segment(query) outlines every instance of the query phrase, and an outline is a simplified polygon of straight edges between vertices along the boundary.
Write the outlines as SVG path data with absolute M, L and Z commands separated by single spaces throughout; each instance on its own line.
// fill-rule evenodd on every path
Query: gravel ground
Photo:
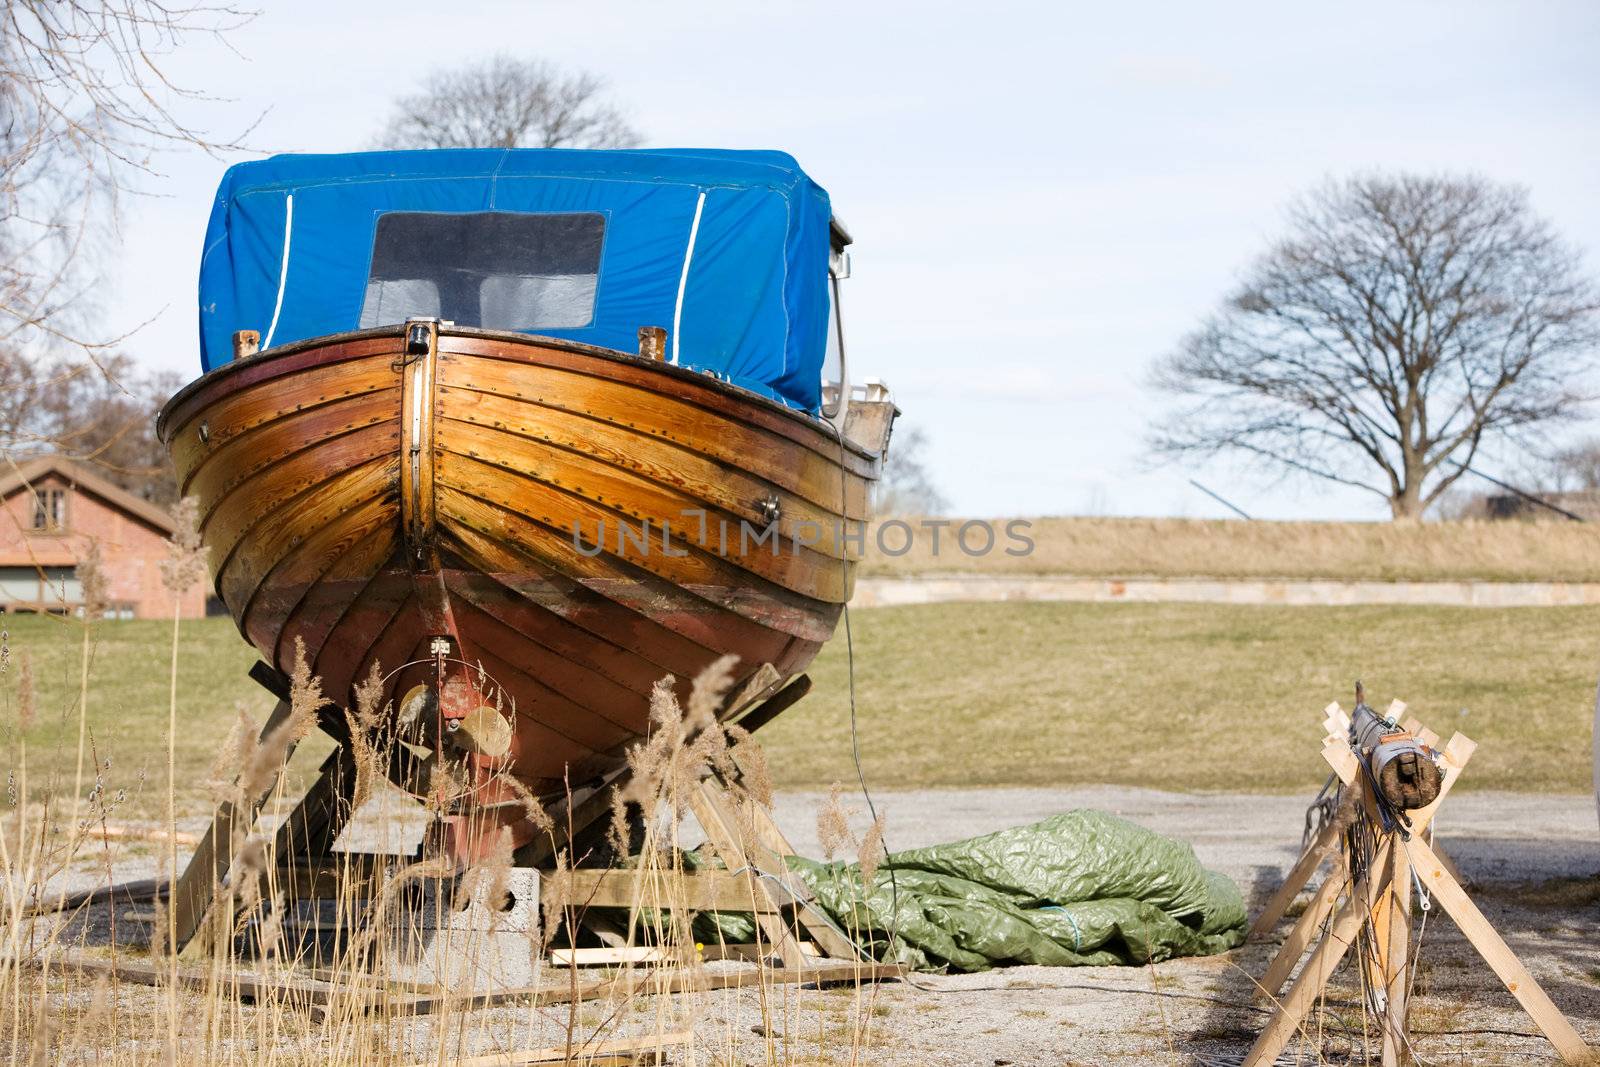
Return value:
M 875 1063 L 911 1065 L 1236 1064 L 1264 1020 L 1252 1007 L 1250 977 L 1263 972 L 1276 947 L 1261 943 L 1214 958 L 1171 961 L 1157 967 L 1060 969 L 1020 967 L 973 975 L 923 976 L 860 991 L 792 989 L 641 999 L 624 1012 L 623 1033 L 693 1018 L 698 1040 L 722 1063 Z M 1600 1048 L 1600 841 L 1593 796 L 1537 796 L 1465 792 L 1451 797 L 1438 836 L 1470 880 L 1480 906 L 1586 1038 Z M 1148 789 L 1099 787 L 1067 790 L 930 790 L 874 794 L 891 848 L 916 847 L 983 833 L 1077 807 L 1106 809 L 1192 843 L 1201 861 L 1234 877 L 1256 905 L 1276 886 L 1298 851 L 1307 797 L 1172 794 Z M 1416 1051 L 1428 1063 L 1532 1063 L 1553 1061 L 1535 1029 L 1448 921 L 1436 915 L 1425 935 L 1412 1022 Z M 474 1013 L 467 1052 L 522 1047 L 559 1038 L 568 1018 L 565 1008 L 506 1007 Z M 814 816 L 826 795 L 794 793 L 778 797 L 775 815 L 801 854 L 818 855 Z M 159 859 L 155 846 L 120 844 L 117 866 L 123 877 L 149 876 Z M 405 1040 L 420 1053 L 444 1037 L 439 1020 L 407 1024 Z M 598 1024 L 607 1014 L 599 1006 L 586 1006 L 576 1015 L 581 1023 Z M 1360 1034 L 1359 1010 L 1332 1012 Z M 1334 1001 L 1352 1002 L 1349 967 Z M 103 878 L 104 865 L 78 872 L 73 881 Z

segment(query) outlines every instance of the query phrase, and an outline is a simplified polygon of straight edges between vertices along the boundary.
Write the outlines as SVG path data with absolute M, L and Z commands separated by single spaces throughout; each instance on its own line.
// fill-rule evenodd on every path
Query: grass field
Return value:
M 1398 695 L 1442 735 L 1459 728 L 1483 744 L 1462 787 L 1565 791 L 1589 790 L 1591 719 L 1600 655 L 1600 608 L 1507 609 L 1010 603 L 958 604 L 863 610 L 853 614 L 859 736 L 868 782 L 876 787 L 1131 784 L 1178 790 L 1310 791 L 1326 773 L 1317 756 L 1321 707 L 1335 698 L 1349 706 L 1352 682 L 1362 676 L 1376 703 Z M 158 816 L 165 800 L 170 623 L 122 622 L 97 626 L 87 717 L 110 794 L 126 790 L 123 817 Z M 191 815 L 205 810 L 208 774 L 239 708 L 263 720 L 271 700 L 243 674 L 254 657 L 227 619 L 185 623 L 179 666 L 179 801 Z M 20 616 L 6 620 L 12 659 L 0 687 L 9 769 L 14 769 L 19 663 L 29 657 L 35 681 L 35 722 L 29 732 L 30 785 L 36 793 L 50 767 L 69 788 L 74 757 L 81 630 L 76 623 Z M 843 630 L 811 670 L 818 689 L 761 734 L 779 785 L 815 787 L 853 779 Z M 319 744 L 296 761 L 314 760 Z
M 172 623 L 143 620 L 104 622 L 94 626 L 90 665 L 87 722 L 94 753 L 100 757 L 107 795 L 127 794 L 119 815 L 155 817 L 165 813 Z M 50 787 L 49 775 L 56 774 L 55 789 L 71 791 L 76 755 L 83 626 L 78 621 L 46 616 L 0 616 L 10 653 L 7 672 L 0 680 L 0 721 L 4 721 L 8 771 L 17 771 L 15 728 L 21 718 L 33 719 L 27 734 L 30 794 Z M 274 700 L 244 674 L 257 657 L 229 620 L 215 618 L 183 623 L 178 664 L 176 761 L 180 812 L 203 813 L 210 792 L 205 782 L 241 709 L 263 723 Z M 33 674 L 32 713 L 25 712 L 24 662 Z
M 948 520 L 935 554 L 933 531 L 908 518 L 914 534 L 904 555 L 889 555 L 879 549 L 880 538 L 869 532 L 862 574 L 883 575 L 946 571 L 1004 574 L 1037 573 L 1121 577 L 1321 578 L 1367 580 L 1600 581 L 1600 525 L 1561 520 L 1549 522 L 1352 523 L 1096 518 L 1032 518 L 1033 550 L 1024 555 L 1007 555 L 1007 547 L 1022 551 L 1020 543 L 1007 537 L 1005 520 L 994 520 L 995 548 L 974 556 L 962 551 L 955 538 L 963 520 Z M 895 554 L 908 542 L 904 530 L 884 530 L 882 545 Z M 969 551 L 977 552 L 986 544 L 983 532 L 975 527 L 966 534 Z
M 1318 756 L 1321 710 L 1331 699 L 1350 707 L 1353 681 L 1360 676 L 1380 708 L 1397 695 L 1444 737 L 1459 728 L 1482 744 L 1462 787 L 1588 792 L 1592 719 L 1600 655 L 1600 608 L 1494 610 L 1417 607 L 1272 607 L 1169 604 L 943 604 L 854 612 L 859 737 L 868 781 L 879 786 L 1067 785 L 1104 782 L 1187 790 L 1290 791 L 1314 789 L 1328 772 Z M 793 785 L 851 779 L 845 644 L 840 635 L 811 671 L 819 689 L 762 735 L 780 782 Z

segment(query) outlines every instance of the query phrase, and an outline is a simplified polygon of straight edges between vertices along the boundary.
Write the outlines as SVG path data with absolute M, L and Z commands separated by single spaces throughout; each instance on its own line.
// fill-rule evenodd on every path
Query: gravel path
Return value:
M 1237 1063 L 1264 1020 L 1252 1004 L 1250 976 L 1263 972 L 1276 946 L 1260 943 L 1214 958 L 1172 961 L 1156 967 L 1059 969 L 1020 967 L 973 975 L 927 976 L 864 990 L 800 991 L 781 986 L 766 998 L 751 992 L 643 999 L 623 1029 L 627 1032 L 691 1016 L 701 1045 L 718 1053 L 717 1063 L 960 1065 L 1185 1064 Z M 1588 1040 L 1600 1047 L 1600 833 L 1593 796 L 1534 796 L 1465 792 L 1451 797 L 1438 837 L 1473 883 L 1478 903 Z M 1298 851 L 1307 796 L 1183 795 L 1125 786 L 1060 790 L 1031 789 L 884 791 L 874 795 L 891 848 L 919 847 L 1016 825 L 1079 806 L 1104 809 L 1192 843 L 1201 861 L 1232 876 L 1257 905 L 1276 886 Z M 1429 926 L 1412 1019 L 1417 1049 L 1431 1063 L 1534 1063 L 1550 1061 L 1549 1050 L 1520 1012 L 1446 918 Z M 559 1038 L 566 1010 L 499 1008 L 473 1016 L 473 1052 Z M 775 815 L 801 854 L 819 855 L 814 818 L 826 794 L 790 792 L 777 798 Z M 118 868 L 127 876 L 153 873 L 157 852 L 148 846 L 122 846 Z M 406 1035 L 420 1052 L 441 1037 L 420 1022 Z M 852 1061 L 849 1049 L 864 1028 L 868 1050 Z M 859 794 L 844 801 L 864 808 Z

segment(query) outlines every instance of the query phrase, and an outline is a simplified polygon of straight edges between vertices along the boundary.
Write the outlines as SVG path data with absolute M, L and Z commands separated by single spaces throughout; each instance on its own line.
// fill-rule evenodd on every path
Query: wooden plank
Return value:
M 1359 761 L 1346 740 L 1341 738 L 1327 740 L 1322 749 L 1322 756 L 1346 787 L 1353 786 L 1359 773 Z
M 548 957 L 551 964 L 564 967 L 610 966 L 625 964 L 671 962 L 672 955 L 665 949 L 658 946 L 631 946 L 564 949 L 551 949 Z
M 1335 817 L 1324 824 L 1308 849 L 1302 853 L 1281 884 L 1264 906 L 1262 911 L 1248 932 L 1247 938 L 1255 941 L 1266 936 L 1279 922 L 1294 899 L 1327 858 L 1333 853 L 1339 835 L 1336 829 L 1341 817 L 1336 813 Z M 1348 795 L 1340 802 L 1339 811 L 1343 811 L 1351 801 Z
M 388 864 L 392 861 L 405 862 L 408 857 L 380 854 L 352 853 L 333 853 L 321 860 L 287 863 L 278 867 L 272 886 L 289 899 L 340 899 L 346 897 L 369 897 L 377 895 L 388 872 Z
M 789 871 L 782 857 L 796 855 L 795 850 L 767 809 L 753 802 L 748 802 L 748 815 L 758 842 L 779 866 L 778 873 L 791 902 L 795 904 L 798 923 L 830 957 L 843 960 L 860 960 L 863 956 L 858 946 L 817 913 L 814 900 L 808 888 Z
M 1259 994 L 1271 998 L 1276 998 L 1283 986 L 1335 906 L 1339 897 L 1348 886 L 1348 876 L 1341 861 L 1324 880 L 1305 911 L 1298 920 L 1260 981 Z
M 750 733 L 756 732 L 809 693 L 813 683 L 806 674 L 800 674 L 792 679 L 786 686 L 748 711 L 735 711 L 730 722 Z
M 170 938 L 179 954 L 197 955 L 210 949 L 210 936 L 197 937 L 213 909 L 214 898 L 222 880 L 232 865 L 235 837 L 242 838 L 255 823 L 261 807 L 277 780 L 278 771 L 274 771 L 266 788 L 259 795 L 246 798 L 243 810 L 237 810 L 231 801 L 224 801 L 217 807 L 212 820 L 173 891 L 170 906 L 170 932 L 153 931 L 152 947 L 160 947 Z M 290 702 L 280 699 L 260 732 L 258 743 L 262 742 L 288 721 L 291 711 Z M 294 750 L 292 743 L 285 752 L 285 763 Z
M 175 982 L 182 988 L 221 989 L 249 1002 L 271 1000 L 319 1009 L 342 998 L 353 998 L 360 1010 L 381 1011 L 387 1016 L 430 1014 L 447 1006 L 465 1011 L 528 999 L 551 1005 L 600 999 L 788 984 L 819 985 L 875 982 L 902 978 L 904 970 L 896 965 L 812 961 L 800 967 L 756 967 L 693 973 L 676 969 L 666 974 L 648 973 L 573 982 L 565 977 L 535 986 L 509 988 L 468 994 L 434 987 L 418 992 L 400 992 L 396 983 L 376 982 L 324 981 L 293 974 L 270 976 L 230 970 L 218 974 L 212 967 L 172 967 L 166 964 L 88 956 L 73 952 L 57 952 L 19 964 L 34 970 L 51 969 L 69 970 L 88 975 L 105 975 L 126 983 L 162 987 Z
M 586 1065 L 613 1063 L 634 1063 L 638 1058 L 635 1053 L 657 1052 L 673 1046 L 688 1044 L 693 1040 L 693 1031 L 678 1031 L 662 1034 L 595 1041 L 591 1039 L 575 1040 L 570 1046 L 564 1045 L 474 1056 L 443 1061 L 451 1067 L 526 1067 L 530 1065 L 553 1063 L 582 1063 Z M 438 1061 L 430 1059 L 413 1067 L 438 1067 Z
M 1419 837 L 1414 837 L 1407 845 L 1419 875 L 1433 897 L 1450 915 L 1464 935 L 1539 1027 L 1565 1063 L 1590 1064 L 1597 1054 L 1584 1041 L 1454 878 L 1450 876 L 1432 849 Z
M 390 1017 L 433 1013 L 445 1009 L 470 1010 L 524 1000 L 549 1005 L 616 997 L 622 999 L 636 996 L 768 986 L 776 984 L 825 985 L 845 983 L 865 983 L 902 978 L 904 971 L 899 966 L 873 963 L 809 961 L 800 967 L 780 966 L 693 973 L 675 969 L 669 972 L 626 975 L 572 983 L 569 978 L 540 985 L 473 993 L 436 989 L 409 996 L 391 995 L 372 1007 Z
M 754 963 L 767 963 L 772 959 L 771 946 L 748 943 L 736 943 L 732 944 L 705 944 L 700 951 L 701 958 L 708 961 L 719 960 L 731 960 Z M 826 961 L 826 957 L 814 942 L 801 939 L 798 943 L 801 951 L 805 956 L 814 961 Z
M 748 866 L 765 875 L 778 876 L 787 870 L 781 859 L 755 842 L 744 841 L 737 819 L 720 787 L 707 781 L 702 781 L 689 791 L 689 805 L 701 827 L 726 863 Z M 786 966 L 797 967 L 805 962 L 796 939 L 781 915 L 759 911 L 755 913 L 756 924 Z M 759 886 L 775 905 L 786 902 L 772 895 L 772 886 L 763 880 Z
M 1330 735 L 1347 736 L 1350 724 L 1349 716 L 1343 710 L 1338 702 L 1332 702 L 1324 710 L 1326 715 L 1322 721 L 1326 733 Z
M 1447 872 L 1459 883 L 1464 887 L 1473 885 L 1473 880 L 1463 874 L 1453 859 L 1435 839 L 1431 825 L 1425 837 L 1436 856 Z
M 1246 1056 L 1242 1067 L 1265 1067 L 1275 1062 L 1321 995 L 1328 980 L 1359 933 L 1372 902 L 1380 891 L 1389 868 L 1389 853 L 1381 849 L 1367 878 L 1358 884 L 1325 937 L 1318 946 L 1263 1031 Z
M 103 826 L 93 826 L 85 829 L 85 837 L 100 840 L 126 840 L 165 843 L 170 842 L 191 847 L 200 844 L 201 837 L 187 832 L 148 827 L 136 827 L 119 824 L 108 824 Z
M 1388 846 L 1392 850 L 1390 892 L 1382 903 L 1389 913 L 1388 934 L 1385 955 L 1385 975 L 1387 998 L 1383 1022 L 1382 1059 L 1383 1067 L 1398 1067 L 1406 1061 L 1407 1005 L 1409 982 L 1408 956 L 1411 922 L 1411 868 L 1403 843 L 1398 835 L 1390 835 L 1391 840 Z
M 681 872 L 662 872 L 672 894 L 671 900 L 656 900 L 641 881 L 642 872 L 630 869 L 592 869 L 576 868 L 569 871 L 563 899 L 556 899 L 556 890 L 563 888 L 556 879 L 544 879 L 542 895 L 547 906 L 583 908 L 588 907 L 632 908 L 636 903 L 649 907 L 680 905 L 691 911 L 772 912 L 778 911 L 754 876 L 747 872 L 734 874 L 718 870 Z
M 283 863 L 303 857 L 316 857 L 327 854 L 348 816 L 349 802 L 354 791 L 356 774 L 353 761 L 343 746 L 338 746 L 330 753 L 319 768 L 318 776 L 280 826 L 275 836 L 274 851 Z
M 161 987 L 175 984 L 181 988 L 216 989 L 233 993 L 243 1000 L 258 1002 L 271 999 L 303 1006 L 324 1005 L 336 991 L 355 992 L 356 986 L 337 986 L 326 982 L 285 974 L 270 977 L 231 969 L 218 972 L 209 967 L 174 967 L 169 964 L 86 956 L 73 952 L 60 952 L 22 963 L 30 968 L 71 970 L 85 975 L 102 975 L 131 984 Z M 373 986 L 359 988 L 369 995 L 380 990 Z
M 167 893 L 168 883 L 167 879 L 137 879 L 88 889 L 57 894 L 37 900 L 23 909 L 22 916 L 26 918 L 42 915 L 71 912 L 83 907 L 106 903 L 135 904 L 148 903 Z

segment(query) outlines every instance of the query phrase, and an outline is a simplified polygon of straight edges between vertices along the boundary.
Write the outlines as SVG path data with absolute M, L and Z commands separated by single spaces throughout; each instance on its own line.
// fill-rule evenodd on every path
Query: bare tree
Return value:
M 1498 439 L 1525 442 L 1540 429 L 1580 414 L 1594 391 L 1590 377 L 1600 339 L 1600 295 L 1582 270 L 1581 256 L 1530 210 L 1525 191 L 1476 177 L 1367 175 L 1327 184 L 1293 205 L 1289 234 L 1258 260 L 1224 304 L 1156 368 L 1155 384 L 1188 403 L 1151 435 L 1154 451 L 1168 457 L 1243 455 L 1273 467 L 1365 489 L 1386 499 L 1395 519 L 1418 520 L 1487 443 Z
M 48 416 L 42 405 L 65 389 L 81 398 L 89 374 L 100 376 L 99 386 L 121 391 L 128 405 L 147 406 L 147 399 L 116 385 L 112 373 L 131 370 L 131 361 L 109 357 L 121 337 L 96 337 L 96 256 L 122 195 L 139 175 L 151 174 L 161 152 L 186 145 L 217 151 L 238 146 L 212 139 L 178 114 L 203 96 L 174 84 L 163 68 L 173 52 L 199 38 L 219 39 L 250 16 L 230 7 L 196 0 L 174 7 L 155 0 L 16 0 L 0 7 L 0 451 L 56 450 L 75 452 L 75 444 L 93 440 L 96 418 L 69 404 Z
M 920 426 L 896 433 L 880 478 L 874 488 L 874 512 L 880 515 L 937 515 L 947 509 L 947 501 L 936 485 L 927 465 L 928 438 Z
M 1560 449 L 1551 457 L 1544 477 L 1539 480 L 1552 489 L 1559 492 L 1600 490 L 1600 438 L 1591 437 Z
M 429 77 L 418 93 L 400 99 L 378 142 L 388 148 L 502 147 L 565 147 L 604 148 L 627 147 L 639 143 L 640 135 L 628 125 L 622 113 L 602 99 L 605 80 L 587 72 L 564 72 L 543 61 L 519 59 L 501 54 L 472 65 L 441 70 Z
M 219 38 L 249 17 L 227 6 L 193 2 L 175 8 L 153 0 L 18 0 L 0 8 L 0 225 L 0 342 L 6 349 L 46 340 L 88 346 L 73 312 L 82 305 L 92 282 L 82 255 L 94 221 L 104 221 L 129 175 L 152 172 L 157 155 L 180 144 L 216 150 L 237 146 L 214 141 L 179 117 L 176 108 L 200 96 L 175 85 L 162 69 L 165 59 L 194 36 Z
M 87 463 L 108 480 L 153 503 L 169 506 L 177 502 L 176 473 L 167 450 L 155 434 L 155 418 L 162 405 L 183 383 L 173 372 L 146 372 L 125 352 L 102 357 L 98 367 L 84 363 L 38 384 L 29 429 L 34 437 L 52 442 L 53 449 Z

